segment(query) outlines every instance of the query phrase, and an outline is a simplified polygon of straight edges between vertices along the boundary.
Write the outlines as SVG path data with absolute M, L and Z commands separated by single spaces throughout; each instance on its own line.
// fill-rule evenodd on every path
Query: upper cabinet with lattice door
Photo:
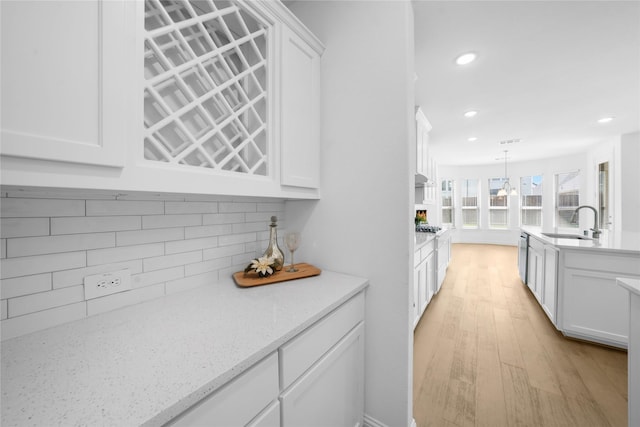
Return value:
M 34 158 L 70 162 L 46 177 L 36 168 L 26 173 L 3 173 L 3 177 L 18 184 L 131 190 L 267 196 L 272 197 L 317 198 L 319 193 L 319 91 L 321 43 L 278 1 L 147 0 L 138 2 L 119 1 L 87 2 L 96 7 L 100 20 L 87 13 L 78 17 L 74 3 L 60 2 L 75 19 L 65 18 L 71 23 L 70 38 L 94 38 L 80 44 L 82 62 L 69 51 L 70 63 L 53 67 L 57 75 L 45 77 L 39 94 L 28 93 L 27 101 L 17 101 L 16 123 L 29 123 L 28 110 L 52 90 L 56 100 L 34 110 L 43 120 L 52 112 L 66 119 L 59 127 L 72 129 L 76 122 L 95 131 L 96 161 L 79 154 L 77 148 L 87 137 L 78 135 L 79 144 L 44 150 L 29 142 L 31 155 L 16 141 L 15 151 L 3 152 L 3 162 L 9 166 L 19 158 Z M 22 46 L 20 28 L 37 14 L 42 21 L 54 17 L 53 9 L 45 13 L 34 2 L 31 8 L 17 7 L 7 15 L 3 6 L 2 21 L 14 22 L 13 16 L 22 15 L 13 26 L 9 43 L 16 52 L 33 48 L 33 43 Z M 95 94 L 69 98 L 64 88 L 55 88 L 60 75 L 68 79 L 65 88 L 87 72 L 95 73 L 87 85 L 101 83 Z M 42 50 L 50 51 L 48 58 L 58 56 L 64 49 L 56 32 L 39 35 Z M 31 92 L 23 75 L 24 84 L 13 90 L 17 100 L 21 91 Z M 108 150 L 117 151 L 119 162 L 111 161 Z M 42 57 L 38 65 L 41 72 L 46 74 L 46 62 Z M 98 174 L 85 164 L 102 165 Z M 107 9 L 117 9 L 121 15 L 102 13 Z M 79 18 L 93 20 L 84 24 L 78 22 Z M 96 46 L 105 52 L 95 56 Z M 20 75 L 20 67 L 15 66 L 14 74 Z M 3 52 L 6 39 L 3 25 Z M 46 136 L 47 143 L 57 139 Z

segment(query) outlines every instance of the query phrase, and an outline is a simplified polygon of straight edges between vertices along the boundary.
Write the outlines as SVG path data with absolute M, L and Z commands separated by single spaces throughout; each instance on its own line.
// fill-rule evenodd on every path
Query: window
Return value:
M 509 212 L 508 208 L 508 195 L 500 196 L 499 197 L 498 192 L 503 186 L 506 181 L 506 178 L 489 178 L 489 228 L 496 229 L 508 229 L 508 223 Z
M 535 175 L 533 176 L 529 176 L 521 177 L 520 182 L 520 194 L 521 200 L 520 219 L 521 225 L 542 227 L 542 204 L 543 180 L 541 175 Z
M 479 179 L 465 179 L 462 184 L 462 214 L 463 228 L 478 228 L 479 224 L 478 193 L 479 194 Z
M 573 219 L 573 214 L 575 210 L 579 205 L 580 171 L 556 174 L 556 216 L 555 214 L 556 227 L 563 228 L 578 228 L 579 220 L 578 215 Z
M 442 223 L 452 225 L 454 222 L 454 189 L 453 191 L 454 184 L 454 180 L 442 180 L 441 185 L 442 185 L 441 192 L 442 219 Z

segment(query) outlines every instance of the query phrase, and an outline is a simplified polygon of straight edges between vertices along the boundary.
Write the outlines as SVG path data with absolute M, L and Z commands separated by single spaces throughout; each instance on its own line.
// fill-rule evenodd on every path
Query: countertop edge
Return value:
M 545 230 L 527 227 L 520 227 L 520 230 L 547 244 L 553 245 L 557 248 L 568 250 L 587 251 L 596 251 L 608 253 L 613 253 L 626 254 L 640 256 L 640 250 L 625 248 L 610 247 L 609 245 L 604 245 L 597 240 L 579 240 L 559 238 L 549 237 L 542 234 Z M 578 242 L 582 242 L 582 245 L 578 245 Z

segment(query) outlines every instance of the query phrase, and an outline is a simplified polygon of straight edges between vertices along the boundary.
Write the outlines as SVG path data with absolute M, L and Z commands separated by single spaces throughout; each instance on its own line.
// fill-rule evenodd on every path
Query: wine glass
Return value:
M 293 255 L 295 250 L 297 249 L 300 243 L 301 237 L 299 232 L 287 232 L 284 237 L 285 244 L 291 253 L 291 263 L 290 267 L 285 272 L 296 272 L 299 270 L 295 268 Z

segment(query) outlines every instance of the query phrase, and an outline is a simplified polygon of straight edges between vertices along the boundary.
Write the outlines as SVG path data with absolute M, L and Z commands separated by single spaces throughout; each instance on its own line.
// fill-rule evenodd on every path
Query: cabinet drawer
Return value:
M 277 398 L 279 393 L 278 378 L 278 354 L 274 353 L 252 367 L 241 375 L 195 405 L 167 424 L 171 426 L 188 426 L 201 425 L 225 427 L 232 425 L 245 425 Z
M 622 275 L 626 274 L 631 275 L 640 275 L 640 263 L 637 255 L 616 253 L 611 255 L 603 252 L 591 253 L 586 253 L 586 251 L 566 251 L 564 261 L 566 267 L 597 271 L 617 273 Z
M 283 389 L 287 387 L 308 369 L 344 336 L 360 322 L 364 319 L 364 293 L 361 292 L 339 308 L 279 349 L 281 362 L 281 385 Z
M 434 252 L 435 246 L 435 240 L 431 240 L 431 241 L 421 248 L 421 260 L 425 260 L 426 259 Z
M 421 252 L 422 251 L 418 250 L 414 252 L 414 268 L 418 266 L 420 264 L 421 260 Z
M 280 411 L 280 405 L 279 401 L 274 401 L 272 404 L 247 425 L 247 427 L 280 427 L 281 422 Z
M 287 390 L 281 395 L 282 415 L 282 427 L 297 427 L 301 426 L 310 427 L 351 427 L 363 425 L 364 397 L 364 323 L 360 323 L 350 332 L 309 370 Z

